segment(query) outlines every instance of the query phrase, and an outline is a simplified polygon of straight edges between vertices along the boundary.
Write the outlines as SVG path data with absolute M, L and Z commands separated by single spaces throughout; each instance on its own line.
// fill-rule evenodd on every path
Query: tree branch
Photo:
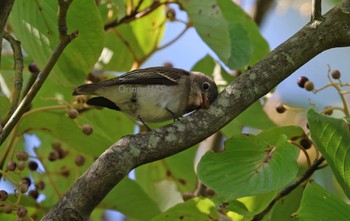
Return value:
M 311 21 L 318 21 L 322 19 L 322 5 L 321 0 L 312 0 L 312 6 Z
M 104 30 L 107 30 L 111 28 L 116 27 L 124 23 L 128 23 L 134 21 L 134 20 L 145 16 L 149 14 L 153 11 L 155 10 L 162 5 L 167 4 L 172 2 L 167 2 L 153 1 L 152 4 L 141 11 L 138 11 L 138 10 L 141 5 L 143 1 L 141 0 L 140 0 L 138 4 L 131 13 L 130 15 L 127 15 L 119 20 L 118 19 L 118 18 L 106 24 L 105 23 Z
M 304 182 L 310 178 L 316 170 L 318 170 L 320 165 L 324 162 L 325 159 L 322 157 L 318 158 L 320 159 L 315 160 L 312 166 L 297 180 L 295 182 L 278 193 L 275 197 L 263 211 L 256 215 L 254 217 L 251 221 L 259 221 L 263 219 L 266 214 L 268 214 L 278 200 L 279 200 L 290 193 L 291 192 Z
M 6 115 L 2 120 L 1 118 L 1 124 L 4 126 L 17 107 L 20 100 L 23 83 L 23 57 L 21 49 L 20 42 L 13 38 L 9 33 L 5 32 L 4 34 L 4 38 L 9 42 L 13 51 L 14 64 L 15 68 L 14 89 L 11 98 L 11 104 L 8 111 Z
M 350 13 L 350 1 L 338 5 L 325 15 L 324 19 L 316 25 L 312 22 L 308 24 L 288 40 L 282 44 L 249 70 L 241 75 L 223 91 L 212 105 L 209 110 L 199 110 L 183 120 L 149 132 L 143 132 L 136 135 L 127 135 L 114 144 L 102 154 L 76 182 L 65 195 L 48 213 L 42 220 L 87 220 L 92 211 L 115 185 L 119 182 L 135 167 L 173 155 L 186 149 L 206 138 L 227 124 L 244 110 L 267 93 L 301 66 L 320 53 L 330 48 L 350 45 Z M 197 136 L 192 136 L 195 130 Z
M 9 120 L 4 126 L 1 134 L 0 135 L 0 145 L 3 143 L 9 134 L 15 126 L 21 117 L 25 112 L 38 92 L 61 55 L 66 46 L 77 36 L 77 31 L 67 36 L 67 30 L 66 17 L 67 11 L 72 0 L 58 0 L 59 9 L 58 10 L 58 20 L 59 38 L 59 42 L 52 54 L 43 70 L 40 72 L 39 76 L 19 105 L 18 107 Z

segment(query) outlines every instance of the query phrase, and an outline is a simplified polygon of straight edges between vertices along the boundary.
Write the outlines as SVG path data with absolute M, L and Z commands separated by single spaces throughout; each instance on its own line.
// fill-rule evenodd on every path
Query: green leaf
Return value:
M 277 201 L 270 213 L 267 217 L 270 218 L 266 220 L 277 221 L 281 220 L 286 221 L 295 221 L 296 219 L 292 217 L 292 215 L 299 207 L 301 199 L 303 194 L 304 188 L 303 186 L 298 186 L 298 187 L 286 196 L 281 199 Z
M 180 153 L 162 160 L 143 165 L 135 169 L 136 175 L 136 180 L 139 184 L 145 191 L 151 197 L 155 200 L 162 209 L 165 204 L 169 204 L 168 200 L 172 200 L 166 195 L 174 194 L 174 190 L 170 188 L 161 188 L 166 181 L 171 181 L 168 186 L 175 184 L 177 192 L 192 192 L 196 189 L 197 177 L 194 171 L 194 160 L 196 152 L 196 148 L 192 147 Z
M 132 65 L 135 60 L 142 61 L 160 44 L 164 33 L 165 27 L 163 23 L 165 20 L 164 6 L 161 6 L 146 16 L 137 19 L 129 23 L 125 23 L 106 31 L 106 40 L 103 51 L 98 63 L 103 69 L 106 69 L 118 71 L 129 71 Z M 117 3 L 113 4 L 108 3 L 108 7 L 112 7 L 114 12 L 118 12 L 122 7 L 123 2 L 119 1 Z M 146 0 L 143 1 L 139 10 L 141 10 L 153 4 L 154 0 Z M 113 16 L 111 19 L 106 19 L 108 16 L 106 9 L 101 9 L 102 17 L 109 21 L 118 18 Z M 130 1 L 125 1 L 126 7 L 130 7 Z M 122 13 L 118 19 L 121 19 Z
M 9 109 L 10 103 L 9 99 L 6 97 L 0 94 L 0 120 L 6 115 Z
M 202 39 L 218 56 L 226 65 L 233 69 L 241 69 L 245 66 L 254 64 L 269 52 L 268 44 L 261 35 L 258 28 L 248 15 L 237 5 L 228 0 L 214 0 L 204 1 L 196 0 L 188 1 L 182 0 L 181 3 L 186 10 L 196 30 Z
M 322 115 L 317 113 L 313 110 L 309 110 L 307 114 L 308 121 L 312 140 L 325 158 L 330 166 L 337 180 L 341 186 L 348 198 L 350 198 L 350 137 L 349 128 L 346 122 L 341 119 L 337 119 Z
M 101 153 L 118 139 L 118 135 L 120 136 L 124 135 L 118 127 L 117 125 L 125 125 L 125 123 L 131 121 L 123 116 L 117 116 L 122 114 L 114 111 L 106 110 L 99 111 L 98 116 L 96 112 L 95 120 L 97 118 L 100 120 L 94 121 L 90 120 L 89 117 L 79 116 L 77 120 L 79 125 L 90 124 L 93 128 L 93 133 L 89 136 L 84 134 L 74 120 L 67 117 L 64 111 L 60 110 L 55 110 L 51 111 L 41 111 L 28 114 L 22 122 L 19 128 L 19 132 L 35 133 L 38 131 L 44 131 L 57 139 L 61 140 L 78 151 L 85 154 L 96 157 L 100 155 Z M 112 135 L 112 131 L 120 131 Z M 111 132 L 107 130 L 111 128 Z
M 198 174 L 202 182 L 209 187 L 213 189 L 219 194 L 227 197 L 227 199 L 236 199 L 240 197 L 256 195 L 257 194 L 266 193 L 277 190 L 283 187 L 293 180 L 297 174 L 298 170 L 298 166 L 296 161 L 299 151 L 297 148 L 289 143 L 286 135 L 282 135 L 274 134 L 279 139 L 274 143 L 270 143 L 262 140 L 257 136 L 241 136 L 230 139 L 226 142 L 224 151 L 219 153 L 207 152 L 202 158 L 198 166 Z
M 158 207 L 154 201 L 146 194 L 136 182 L 128 178 L 124 178 L 104 199 L 98 207 L 101 208 L 117 210 L 129 217 L 132 217 L 141 220 L 151 220 L 151 218 L 161 213 Z
M 68 33 L 75 31 L 79 31 L 78 37 L 69 44 L 60 57 L 52 72 L 51 76 L 54 81 L 65 86 L 75 86 L 81 83 L 96 62 L 99 56 L 103 46 L 103 28 L 102 21 L 94 0 L 74 0 L 68 10 L 67 19 Z M 9 18 L 9 21 L 17 37 L 21 42 L 23 47 L 27 53 L 31 56 L 41 69 L 45 66 L 54 49 L 58 43 L 57 10 L 58 10 L 57 1 L 52 1 L 40 0 L 36 1 L 18 0 L 14 5 Z
M 302 198 L 300 207 L 296 213 L 295 217 L 299 218 L 299 221 L 326 221 L 331 220 L 344 221 L 348 221 L 350 216 L 349 217 L 350 211 L 350 206 L 338 198 L 332 193 L 328 191 L 315 182 L 312 182 L 307 185 Z
M 209 199 L 203 198 L 194 198 L 182 203 L 177 205 L 171 208 L 165 212 L 152 219 L 151 221 L 163 221 L 167 220 L 172 221 L 174 220 L 191 221 L 199 220 L 204 221 L 209 221 L 216 220 L 218 219 L 218 215 L 215 204 L 211 201 Z

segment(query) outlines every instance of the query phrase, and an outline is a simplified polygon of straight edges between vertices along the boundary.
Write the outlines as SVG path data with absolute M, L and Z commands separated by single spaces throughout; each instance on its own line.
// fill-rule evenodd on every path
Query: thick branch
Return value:
M 58 16 L 58 23 L 59 29 L 60 39 L 58 44 L 54 50 L 46 65 L 33 85 L 21 102 L 18 107 L 4 127 L 2 132 L 0 135 L 0 146 L 4 142 L 7 137 L 17 123 L 21 117 L 25 112 L 38 92 L 56 63 L 66 46 L 75 38 L 77 33 L 74 33 L 70 35 L 67 35 L 66 14 L 70 4 L 73 0 L 58 0 L 59 7 Z
M 124 137 L 104 152 L 78 180 L 58 203 L 50 211 L 42 220 L 87 220 L 92 211 L 115 185 L 134 168 L 143 164 L 167 157 L 180 152 L 203 140 L 227 124 L 250 105 L 263 96 L 300 67 L 318 54 L 330 48 L 350 45 L 350 35 L 349 31 L 350 25 L 350 3 L 347 2 L 337 6 L 324 16 L 324 21 L 308 24 L 288 40 L 273 51 L 248 71 L 242 74 L 221 93 L 209 110 L 200 110 L 181 121 L 152 131 Z

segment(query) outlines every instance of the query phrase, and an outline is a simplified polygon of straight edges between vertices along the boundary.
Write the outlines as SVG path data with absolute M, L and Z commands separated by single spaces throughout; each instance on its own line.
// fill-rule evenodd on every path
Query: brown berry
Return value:
M 22 206 L 19 206 L 17 209 L 17 216 L 21 218 L 25 217 L 26 216 L 28 212 L 26 208 Z
M 8 171 L 14 171 L 16 169 L 17 165 L 13 160 L 9 160 L 7 166 Z
M 30 185 L 31 187 L 32 181 L 29 177 L 28 177 L 26 177 L 22 179 L 22 182 L 27 184 L 29 188 Z
M 50 153 L 49 151 L 48 160 L 51 161 L 56 161 L 59 157 L 58 151 L 51 151 Z
M 67 113 L 68 117 L 71 119 L 75 119 L 79 116 L 79 112 L 75 109 L 70 109 Z
M 45 182 L 41 180 L 42 181 L 40 181 L 35 185 L 38 190 L 44 190 L 45 188 Z
M 36 63 L 32 62 L 32 63 L 28 65 L 28 68 L 31 73 L 36 74 L 36 75 L 40 73 L 40 69 L 38 67 Z
M 280 103 L 275 106 L 277 107 L 275 107 L 277 112 L 280 113 L 284 113 L 286 110 L 285 106 L 281 103 Z
M 307 91 L 311 91 L 314 90 L 314 85 L 312 81 L 306 81 L 304 85 L 304 87 Z
M 78 166 L 82 166 L 83 165 L 85 161 L 85 157 L 82 155 L 77 155 L 75 159 L 75 164 Z
M 88 98 L 84 95 L 80 95 L 75 97 L 75 101 L 79 104 L 83 104 L 86 103 L 87 99 Z
M 312 142 L 307 138 L 304 138 L 300 140 L 300 144 L 304 149 L 308 149 L 312 146 Z
M 29 169 L 33 171 L 36 171 L 38 168 L 38 163 L 34 161 L 29 161 L 28 166 Z
M 39 195 L 39 193 L 37 189 L 33 189 L 35 190 L 31 190 L 30 189 L 29 194 L 32 198 L 37 199 Z
M 28 160 L 29 156 L 27 152 L 25 151 L 21 151 L 16 153 L 16 157 L 20 162 L 21 160 L 24 161 Z
M 168 61 L 169 62 L 165 62 L 164 61 L 163 66 L 166 67 L 172 68 L 173 66 L 173 64 L 172 63 Z
M 87 135 L 91 135 L 93 131 L 93 129 L 91 125 L 87 124 L 86 124 L 82 126 L 82 132 Z
M 3 190 L 0 190 L 0 200 L 3 201 L 7 200 L 8 196 L 8 195 L 7 191 Z
M 336 69 L 337 70 L 333 70 L 331 73 L 332 78 L 334 79 L 338 79 L 342 76 L 341 75 L 340 71 Z
M 309 81 L 309 79 L 307 77 L 303 76 L 302 76 L 298 78 L 297 83 L 299 87 L 304 88 L 305 82 Z
M 213 197 L 211 196 L 215 195 L 215 191 L 213 189 L 207 188 L 206 191 L 206 195 L 209 197 Z
M 13 209 L 12 205 L 10 204 L 5 204 L 3 208 L 3 211 L 7 214 L 8 214 L 12 213 Z
M 26 162 L 22 160 L 21 159 L 18 163 L 18 169 L 21 170 L 25 169 L 26 165 Z
M 176 11 L 174 9 L 170 8 L 166 8 L 166 15 L 167 19 L 171 20 L 169 21 L 174 21 L 176 18 Z
M 21 192 L 22 193 L 26 193 L 28 190 L 28 184 L 26 182 L 20 181 L 19 184 L 19 188 Z

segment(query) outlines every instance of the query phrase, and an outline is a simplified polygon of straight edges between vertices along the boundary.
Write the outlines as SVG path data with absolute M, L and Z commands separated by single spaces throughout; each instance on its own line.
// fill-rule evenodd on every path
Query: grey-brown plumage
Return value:
M 150 68 L 140 69 L 128 72 L 118 77 L 97 83 L 82 85 L 74 90 L 73 95 L 98 95 L 88 100 L 87 104 L 97 106 L 105 107 L 123 112 L 135 120 L 142 120 L 145 122 L 159 122 L 172 119 L 176 116 L 181 116 L 186 113 L 202 108 L 208 108 L 218 95 L 217 87 L 213 80 L 207 76 L 199 72 L 190 72 L 181 69 L 164 67 L 154 67 Z

